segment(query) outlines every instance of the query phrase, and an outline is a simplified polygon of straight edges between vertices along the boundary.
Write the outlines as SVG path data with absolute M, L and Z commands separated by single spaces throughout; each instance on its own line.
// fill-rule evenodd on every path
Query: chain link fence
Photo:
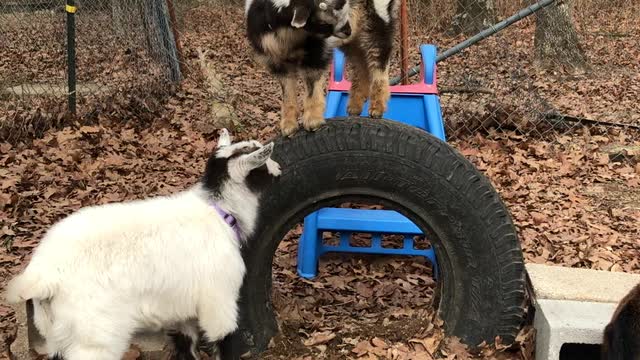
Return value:
M 640 133 L 640 108 L 633 99 L 637 96 L 637 69 L 637 49 L 640 33 L 632 24 L 640 10 L 640 2 L 632 0 L 605 2 L 586 0 L 546 1 L 551 4 L 542 9 L 438 64 L 438 73 L 442 105 L 449 135 L 456 137 L 479 132 L 510 130 L 529 137 L 543 137 L 553 133 L 568 134 L 586 126 L 611 136 L 623 133 L 638 140 Z M 448 49 L 513 15 L 534 5 L 532 1 L 485 0 L 429 1 L 409 0 L 410 59 L 412 65 L 420 59 L 415 51 L 421 42 L 437 43 L 440 53 Z
M 265 104 L 243 104 L 243 92 L 252 91 L 229 74 L 229 66 L 217 62 L 234 60 L 203 54 L 222 44 L 208 44 L 201 38 L 203 22 L 209 21 L 211 33 L 229 31 L 229 36 L 244 37 L 241 3 L 164 0 L 77 0 L 75 35 L 76 64 L 67 63 L 67 27 L 69 15 L 62 0 L 0 0 L 0 130 L 3 139 L 17 139 L 21 136 L 37 136 L 49 127 L 69 121 L 69 67 L 75 67 L 75 94 L 77 98 L 77 118 L 88 121 L 102 114 L 121 111 L 128 116 L 145 116 L 162 110 L 162 104 L 177 91 L 191 64 L 196 66 L 204 88 L 214 100 L 209 113 L 213 117 L 229 117 L 230 111 L 247 127 L 256 116 L 256 105 L 277 124 L 279 91 L 265 76 L 266 87 L 260 95 Z M 481 132 L 514 131 L 526 137 L 542 137 L 559 133 L 567 134 L 588 127 L 607 136 L 640 139 L 640 110 L 637 103 L 638 77 L 637 50 L 639 36 L 633 13 L 640 14 L 640 2 L 633 0 L 618 0 L 605 3 L 593 0 L 557 1 L 438 64 L 439 87 L 448 137 L 453 139 Z M 414 65 L 419 62 L 418 46 L 423 43 L 437 44 L 440 53 L 534 3 L 526 0 L 408 0 L 409 26 L 408 64 Z M 203 19 L 203 12 L 221 7 L 235 14 L 227 19 Z M 399 74 L 400 54 L 397 45 L 391 75 Z M 245 80 L 260 70 L 237 70 L 234 75 Z M 245 49 L 233 49 L 246 55 L 251 50 Z M 218 83 L 227 79 L 225 90 Z
M 183 77 L 180 66 L 180 50 L 177 39 L 178 34 L 172 26 L 173 9 L 171 1 L 117 0 L 78 0 L 75 4 L 59 0 L 0 0 L 0 131 L 3 139 L 18 141 L 22 137 L 38 136 L 47 129 L 71 120 L 70 113 L 85 121 L 104 113 L 127 109 L 139 115 L 156 107 L 168 96 Z M 69 51 L 74 51 L 76 56 L 68 57 Z

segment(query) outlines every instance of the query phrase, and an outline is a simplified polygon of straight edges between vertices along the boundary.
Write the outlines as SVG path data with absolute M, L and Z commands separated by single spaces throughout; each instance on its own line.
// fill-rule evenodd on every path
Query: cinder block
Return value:
M 618 302 L 636 285 L 640 282 L 640 275 L 636 274 L 567 267 L 536 264 L 526 264 L 526 269 L 529 276 L 537 298 L 542 299 L 547 299 L 604 302 Z
M 534 264 L 526 265 L 535 295 L 534 302 L 536 310 L 534 324 L 537 333 L 536 346 L 536 360 L 558 360 L 563 345 L 568 343 L 577 344 L 601 344 L 604 328 L 611 319 L 618 303 L 636 284 L 640 283 L 640 275 L 593 270 Z
M 35 355 L 45 355 L 44 340 L 37 330 L 33 322 L 33 314 L 31 302 L 14 307 L 18 327 L 17 336 L 11 347 L 11 352 L 16 359 L 25 360 L 32 358 Z M 166 339 L 163 333 L 144 332 L 135 335 L 132 344 L 135 344 L 142 352 L 141 360 L 160 360 L 163 356 L 163 351 L 166 345 Z
M 567 343 L 582 344 L 600 344 L 604 328 L 611 318 L 616 307 L 616 303 L 603 303 L 563 300 L 555 300 L 539 299 L 536 303 L 536 314 L 534 323 L 537 333 L 536 342 L 536 360 L 559 360 L 562 346 Z

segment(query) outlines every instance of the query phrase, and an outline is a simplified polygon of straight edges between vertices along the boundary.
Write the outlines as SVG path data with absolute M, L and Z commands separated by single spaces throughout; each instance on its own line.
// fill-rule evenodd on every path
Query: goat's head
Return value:
M 291 26 L 298 28 L 304 28 L 308 31 L 315 34 L 326 37 L 333 36 L 344 39 L 350 36 L 352 30 L 349 21 L 350 9 L 349 0 L 292 0 L 293 10 L 293 16 Z
M 219 196 L 225 197 L 225 192 L 229 191 L 259 194 L 278 178 L 281 172 L 280 165 L 270 158 L 274 148 L 273 142 L 263 146 L 260 142 L 254 140 L 244 141 L 232 144 L 228 130 L 222 129 L 215 154 L 210 157 L 207 164 L 203 180 L 203 184 L 207 190 Z

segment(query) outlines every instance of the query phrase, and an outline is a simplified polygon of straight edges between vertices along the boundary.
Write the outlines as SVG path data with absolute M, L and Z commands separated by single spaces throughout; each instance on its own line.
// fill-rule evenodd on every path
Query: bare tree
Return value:
M 566 0 L 541 10 L 537 17 L 535 37 L 534 43 L 535 49 L 535 58 L 538 65 L 545 68 L 562 68 L 574 71 L 585 71 L 588 67 L 588 63 L 583 49 L 580 44 L 576 29 L 573 22 L 571 12 L 571 0 Z
M 457 0 L 457 8 L 456 15 L 453 17 L 451 25 L 450 33 L 455 34 L 459 34 L 463 33 L 467 35 L 473 35 L 495 23 L 496 19 L 494 4 L 493 0 Z

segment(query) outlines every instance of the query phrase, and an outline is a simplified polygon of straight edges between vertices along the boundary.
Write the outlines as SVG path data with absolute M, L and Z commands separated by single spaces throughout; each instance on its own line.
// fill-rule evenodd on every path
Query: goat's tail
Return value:
M 49 279 L 34 269 L 27 268 L 23 273 L 15 277 L 8 283 L 5 295 L 7 302 L 14 304 L 27 301 L 31 299 L 40 300 L 44 300 L 53 297 L 56 288 L 56 284 L 46 279 Z

